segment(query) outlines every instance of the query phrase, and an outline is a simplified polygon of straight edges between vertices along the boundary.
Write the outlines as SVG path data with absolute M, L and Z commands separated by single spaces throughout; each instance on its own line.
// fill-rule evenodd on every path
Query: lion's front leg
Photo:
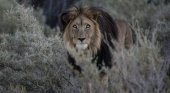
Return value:
M 73 67 L 74 72 L 73 72 L 76 76 L 78 73 L 78 75 L 82 74 L 82 70 L 80 66 L 77 65 L 74 58 L 72 58 L 68 53 L 68 60 L 69 62 Z

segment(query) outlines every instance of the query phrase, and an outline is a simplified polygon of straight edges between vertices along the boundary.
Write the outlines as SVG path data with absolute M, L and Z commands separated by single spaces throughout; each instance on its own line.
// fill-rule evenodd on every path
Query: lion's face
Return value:
M 80 16 L 78 17 L 72 22 L 71 23 L 69 27 L 70 27 L 70 34 L 72 39 L 72 43 L 74 44 L 76 48 L 81 50 L 81 49 L 85 50 L 83 49 L 87 49 L 91 41 L 92 36 L 95 34 L 94 27 L 95 27 L 93 22 L 89 19 L 83 16 Z
M 96 22 L 94 20 L 90 19 L 89 18 L 82 15 L 83 16 L 79 16 L 76 18 L 71 22 L 70 22 L 66 28 L 66 30 L 64 34 L 64 38 L 66 43 L 68 43 L 74 47 L 79 50 L 84 50 L 91 46 L 91 44 L 95 42 L 94 40 L 95 40 L 94 38 L 100 38 L 99 34 L 97 37 L 95 37 L 97 33 L 98 35 L 99 33 L 100 32 L 96 32 Z M 96 41 L 99 42 L 101 41 Z

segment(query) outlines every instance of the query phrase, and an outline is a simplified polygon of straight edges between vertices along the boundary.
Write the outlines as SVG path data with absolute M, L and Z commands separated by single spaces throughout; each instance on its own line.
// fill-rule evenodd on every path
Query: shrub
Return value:
M 16 4 L 11 8 L 4 10 L 3 15 L 3 20 L 5 21 L 0 21 L 1 25 L 0 27 L 1 31 L 0 38 L 0 91 L 3 93 L 39 93 L 45 92 L 49 93 L 53 92 L 62 93 L 74 93 L 78 93 L 79 91 L 78 83 L 79 79 L 75 77 L 73 78 L 71 71 L 66 63 L 66 59 L 65 57 L 66 55 L 61 38 L 57 36 L 55 37 L 46 37 L 43 32 L 45 28 L 39 23 L 33 15 L 33 10 L 28 8 L 29 9 L 25 9 L 23 6 Z

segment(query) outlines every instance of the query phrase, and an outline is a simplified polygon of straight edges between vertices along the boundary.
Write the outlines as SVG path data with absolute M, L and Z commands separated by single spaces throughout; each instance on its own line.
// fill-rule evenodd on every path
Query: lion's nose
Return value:
M 85 40 L 85 38 L 79 38 L 77 39 L 81 41 L 81 42 Z

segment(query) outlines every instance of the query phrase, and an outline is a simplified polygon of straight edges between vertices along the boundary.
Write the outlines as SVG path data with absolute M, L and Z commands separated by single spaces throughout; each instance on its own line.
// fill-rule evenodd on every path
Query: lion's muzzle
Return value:
M 84 43 L 80 43 L 80 42 L 76 44 L 76 48 L 80 50 L 85 50 L 88 46 L 88 44 Z

